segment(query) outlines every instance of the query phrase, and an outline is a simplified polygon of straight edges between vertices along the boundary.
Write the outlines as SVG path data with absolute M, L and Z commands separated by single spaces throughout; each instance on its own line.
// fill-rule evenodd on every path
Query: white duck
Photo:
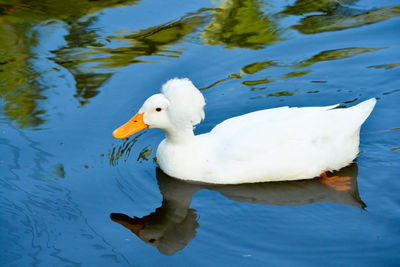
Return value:
M 149 97 L 134 117 L 113 132 L 114 138 L 125 138 L 143 129 L 150 128 L 161 128 L 167 136 L 157 148 L 157 161 L 161 169 L 168 175 L 185 180 L 219 184 L 232 184 L 305 179 L 311 179 L 326 171 L 338 170 L 352 163 L 358 153 L 360 128 L 371 112 L 376 102 L 374 98 L 365 101 L 355 106 L 344 109 L 334 109 L 337 105 L 322 107 L 310 107 L 296 108 L 282 107 L 258 111 L 228 119 L 217 125 L 208 133 L 195 136 L 192 128 L 204 118 L 204 97 L 189 79 L 174 78 L 162 85 L 162 93 Z

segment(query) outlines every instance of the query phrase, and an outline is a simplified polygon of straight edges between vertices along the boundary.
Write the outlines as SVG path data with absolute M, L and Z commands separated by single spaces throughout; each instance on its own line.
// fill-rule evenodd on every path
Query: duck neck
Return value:
M 172 127 L 168 129 L 165 129 L 164 131 L 166 135 L 166 141 L 170 143 L 177 144 L 183 144 L 193 142 L 194 140 L 195 135 L 194 134 L 193 129 L 190 125 L 190 127 L 180 128 L 176 127 Z

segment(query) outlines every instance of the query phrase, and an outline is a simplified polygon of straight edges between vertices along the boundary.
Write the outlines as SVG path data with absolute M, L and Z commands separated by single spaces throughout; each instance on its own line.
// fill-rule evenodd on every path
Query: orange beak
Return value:
M 140 114 L 138 113 L 133 117 L 126 123 L 115 130 L 112 132 L 113 137 L 119 139 L 126 138 L 141 130 L 146 129 L 150 126 L 146 125 L 143 121 L 144 112 Z

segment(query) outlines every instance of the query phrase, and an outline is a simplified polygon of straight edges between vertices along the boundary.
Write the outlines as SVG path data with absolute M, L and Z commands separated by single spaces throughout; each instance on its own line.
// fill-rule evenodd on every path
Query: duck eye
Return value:
M 156 110 L 158 112 L 160 112 L 162 109 L 159 107 L 157 107 Z

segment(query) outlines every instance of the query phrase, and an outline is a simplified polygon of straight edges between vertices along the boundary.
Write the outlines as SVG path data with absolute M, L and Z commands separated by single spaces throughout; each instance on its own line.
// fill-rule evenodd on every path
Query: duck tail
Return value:
M 348 109 L 352 110 L 359 115 L 359 122 L 361 126 L 367 118 L 368 118 L 374 107 L 377 101 L 375 98 L 371 98 L 358 104 L 358 105 L 351 107 Z

